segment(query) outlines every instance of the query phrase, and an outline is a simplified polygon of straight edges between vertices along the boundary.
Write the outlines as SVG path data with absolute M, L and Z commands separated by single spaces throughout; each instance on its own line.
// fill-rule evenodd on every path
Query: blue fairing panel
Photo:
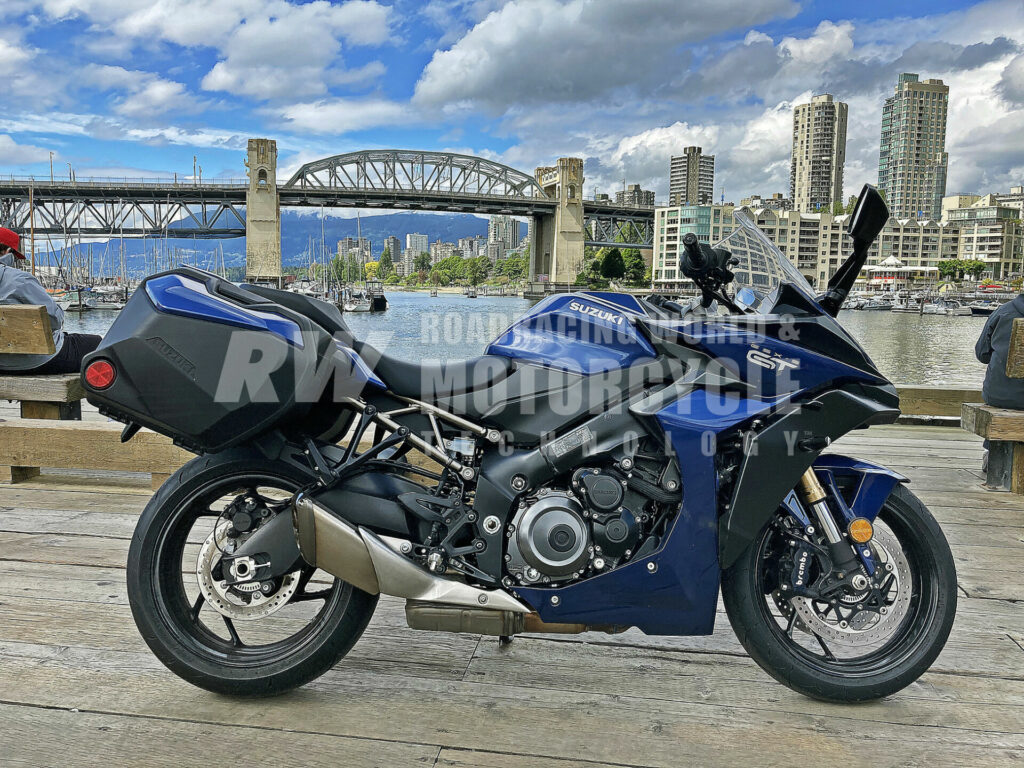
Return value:
M 851 502 L 844 504 L 847 508 L 843 514 L 849 513 L 849 519 L 860 516 L 873 521 L 895 486 L 908 480 L 905 476 L 870 461 L 834 454 L 827 454 L 819 457 L 814 463 L 815 472 L 826 487 L 830 487 L 833 478 L 848 478 L 855 481 Z
M 585 291 L 580 294 L 584 296 L 592 297 L 606 303 L 612 304 L 627 312 L 643 315 L 647 315 L 647 312 L 640 303 L 637 298 L 629 294 L 599 291 Z
M 726 406 L 716 396 L 698 388 L 657 414 L 657 421 L 665 431 L 670 449 L 677 456 L 684 492 L 680 511 L 657 551 L 604 574 L 558 589 L 520 589 L 516 590 L 537 611 L 544 621 L 631 625 L 648 634 L 681 635 L 710 634 L 714 628 L 719 583 L 717 494 L 718 485 L 715 461 L 715 439 L 717 434 L 778 405 L 779 401 L 753 400 L 732 401 Z M 557 605 L 550 604 L 552 595 L 560 597 Z
M 486 354 L 502 356 L 582 374 L 600 373 L 625 368 L 633 364 L 654 358 L 657 354 L 649 341 L 637 330 L 633 316 L 622 311 L 621 307 L 581 294 L 563 294 L 550 297 L 540 302 L 514 323 L 486 349 Z
M 255 330 L 267 331 L 284 339 L 299 348 L 303 347 L 302 331 L 295 322 L 276 313 L 245 308 L 232 303 L 224 298 L 210 293 L 202 282 L 177 274 L 172 273 L 149 279 L 145 284 L 147 294 L 158 311 Z
M 350 368 L 344 372 L 361 385 L 367 383 L 383 390 L 387 389 L 386 385 L 359 355 L 355 350 L 340 341 L 335 340 L 335 346 L 344 356 Z

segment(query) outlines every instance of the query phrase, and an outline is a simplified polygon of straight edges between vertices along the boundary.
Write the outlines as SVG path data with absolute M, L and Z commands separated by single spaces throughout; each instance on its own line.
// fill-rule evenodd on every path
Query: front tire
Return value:
M 877 699 L 904 689 L 928 669 L 944 647 L 954 621 L 957 598 L 955 566 L 949 546 L 936 520 L 922 503 L 901 484 L 888 497 L 876 521 L 891 534 L 887 539 L 890 549 L 897 540 L 902 551 L 891 556 L 911 578 L 897 587 L 911 590 L 892 604 L 906 611 L 888 638 L 877 642 L 877 647 L 858 649 L 852 623 L 846 623 L 840 633 L 836 609 L 836 630 L 830 637 L 850 636 L 850 652 L 842 658 L 814 628 L 827 628 L 828 607 L 824 610 L 821 624 L 803 620 L 797 611 L 787 608 L 772 577 L 785 513 L 772 520 L 734 565 L 723 572 L 722 591 L 726 610 L 736 635 L 751 657 L 777 681 L 812 698 L 837 702 L 853 702 Z
M 282 501 L 316 479 L 297 466 L 268 459 L 255 452 L 243 450 L 193 459 L 172 476 L 149 502 L 138 523 L 130 546 L 127 568 L 128 597 L 135 622 L 145 642 L 164 665 L 186 681 L 213 692 L 239 696 L 273 696 L 305 684 L 329 670 L 359 639 L 373 613 L 378 598 L 305 565 L 284 579 L 262 605 L 274 609 L 267 615 L 255 608 L 246 614 L 245 595 L 226 597 L 200 585 L 203 552 L 198 545 L 222 547 L 224 540 L 216 538 L 225 501 L 240 493 L 268 500 L 278 514 L 290 514 Z

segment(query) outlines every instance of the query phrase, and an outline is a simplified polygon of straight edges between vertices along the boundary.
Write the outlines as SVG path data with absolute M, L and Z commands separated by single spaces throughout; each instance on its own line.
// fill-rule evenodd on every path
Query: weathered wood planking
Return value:
M 31 354 L 54 354 L 56 350 L 49 318 L 45 307 L 41 305 L 27 305 L 8 304 L 0 306 L 0 354 L 8 353 Z
M 938 386 L 897 385 L 900 401 L 901 412 L 907 416 L 928 416 L 961 417 L 961 404 L 967 402 L 979 402 L 981 398 L 981 388 L 958 388 Z
M 921 681 L 885 701 L 856 707 L 819 704 L 776 684 L 743 653 L 720 611 L 718 632 L 708 638 L 658 638 L 640 634 L 522 637 L 503 649 L 492 638 L 412 632 L 405 627 L 401 601 L 383 598 L 365 636 L 337 668 L 300 691 L 268 701 L 237 701 L 192 688 L 166 671 L 145 647 L 129 617 L 123 571 L 128 538 L 148 494 L 136 484 L 117 486 L 112 479 L 46 475 L 0 490 L 0 714 L 0 763 L 16 766 L 67 764 L 69 754 L 82 755 L 77 765 L 195 765 L 227 751 L 233 763 L 480 766 L 495 768 L 605 768 L 609 766 L 791 766 L 795 761 L 850 766 L 963 765 L 1019 765 L 1024 758 L 1024 583 L 1015 577 L 1024 569 L 1024 498 L 982 489 L 980 439 L 949 428 L 887 427 L 852 434 L 837 443 L 835 450 L 899 466 L 945 526 L 954 551 L 963 595 L 949 645 Z

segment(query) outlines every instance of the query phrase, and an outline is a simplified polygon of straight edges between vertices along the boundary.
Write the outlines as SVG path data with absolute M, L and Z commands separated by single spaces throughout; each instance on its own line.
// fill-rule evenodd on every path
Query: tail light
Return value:
M 84 375 L 87 384 L 92 388 L 96 390 L 102 390 L 107 388 L 113 384 L 117 376 L 116 371 L 112 363 L 107 360 L 96 360 L 89 364 L 85 370 Z

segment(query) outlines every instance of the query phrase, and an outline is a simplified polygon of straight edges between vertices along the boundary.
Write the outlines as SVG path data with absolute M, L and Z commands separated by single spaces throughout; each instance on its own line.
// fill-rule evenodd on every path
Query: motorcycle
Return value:
M 351 334 L 336 306 L 300 294 L 232 282 L 186 267 L 148 277 L 132 296 L 98 349 L 84 360 L 82 381 L 90 403 L 125 425 L 123 440 L 146 426 L 198 454 L 160 487 L 139 519 L 127 563 L 128 594 L 137 628 L 156 656 L 171 670 L 196 686 L 233 695 L 272 695 L 304 684 L 329 670 L 360 639 L 381 594 L 405 598 L 405 619 L 412 629 L 493 635 L 508 643 L 519 633 L 641 632 L 662 635 L 704 635 L 713 632 L 719 591 L 735 634 L 754 660 L 781 683 L 819 700 L 858 701 L 888 696 L 917 679 L 941 652 L 955 618 L 957 581 L 950 549 L 936 521 L 899 474 L 870 461 L 824 452 L 832 441 L 852 430 L 896 421 L 898 393 L 835 318 L 889 213 L 879 193 L 867 186 L 850 221 L 853 252 L 819 295 L 753 222 L 737 213 L 735 231 L 715 247 L 686 235 L 677 266 L 701 291 L 691 303 L 602 292 L 553 295 L 535 305 L 471 361 L 416 364 L 384 354 Z

